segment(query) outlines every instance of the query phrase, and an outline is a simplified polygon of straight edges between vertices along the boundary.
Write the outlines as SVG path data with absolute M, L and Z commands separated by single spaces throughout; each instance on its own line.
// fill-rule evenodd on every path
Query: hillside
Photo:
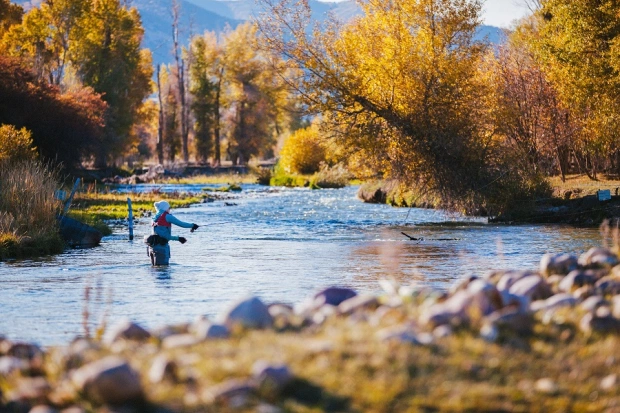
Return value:
M 227 27 L 234 28 L 244 21 L 250 20 L 260 13 L 255 0 L 179 0 L 181 15 L 180 36 L 183 44 L 188 44 L 189 38 L 193 35 L 209 31 L 221 32 Z M 143 46 L 151 50 L 154 64 L 173 62 L 171 29 L 172 23 L 171 6 L 172 0 L 134 0 L 129 2 L 139 10 L 145 31 Z M 352 0 L 337 2 L 325 2 L 314 0 L 308 0 L 313 12 L 313 18 L 319 21 L 323 21 L 330 15 L 340 21 L 345 22 L 361 14 L 361 8 Z M 489 42 L 494 44 L 501 43 L 501 29 L 490 26 L 481 26 L 478 39 L 486 38 Z M 13 2 L 23 5 L 27 9 L 40 4 L 41 0 L 17 0 Z

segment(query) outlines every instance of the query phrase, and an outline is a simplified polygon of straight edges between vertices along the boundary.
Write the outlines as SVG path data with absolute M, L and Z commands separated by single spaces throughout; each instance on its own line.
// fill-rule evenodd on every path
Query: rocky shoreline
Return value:
M 539 270 L 495 271 L 462 279 L 447 292 L 384 281 L 382 295 L 365 295 L 344 287 L 328 287 L 294 307 L 279 303 L 266 304 L 257 296 L 246 297 L 234 303 L 215 321 L 201 316 L 188 324 L 167 326 L 150 331 L 128 320 L 120 320 L 98 337 L 76 338 L 70 345 L 43 350 L 35 344 L 18 342 L 0 336 L 0 412 L 190 412 L 254 411 L 258 412 L 471 410 L 482 411 L 619 411 L 620 403 L 620 260 L 615 249 L 593 248 L 579 257 L 569 254 L 548 254 L 542 257 Z

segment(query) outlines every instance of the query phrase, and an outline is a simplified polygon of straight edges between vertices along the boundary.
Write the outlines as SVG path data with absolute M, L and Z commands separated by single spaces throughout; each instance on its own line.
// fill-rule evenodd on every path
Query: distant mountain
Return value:
M 258 16 L 261 10 L 260 6 L 253 0 L 186 0 L 189 2 L 208 11 L 233 19 L 246 21 Z M 361 8 L 352 0 L 337 2 L 326 2 L 314 0 L 309 0 L 308 3 L 312 11 L 313 18 L 322 22 L 331 13 L 340 21 L 348 21 L 353 17 L 362 13 Z
M 179 0 L 180 8 L 180 40 L 183 45 L 187 45 L 191 36 L 209 31 L 222 32 L 227 26 L 233 29 L 246 20 L 250 20 L 259 14 L 259 7 L 254 0 Z M 171 0 L 128 0 L 129 4 L 136 7 L 140 13 L 145 31 L 143 46 L 151 50 L 154 64 L 172 62 L 172 27 Z M 346 22 L 362 14 L 361 8 L 352 0 L 337 2 L 326 2 L 314 0 L 308 0 L 312 13 L 313 20 L 323 21 L 329 16 L 334 16 L 338 21 Z M 481 40 L 486 38 L 491 44 L 498 44 L 502 42 L 502 29 L 491 26 L 481 26 L 476 37 Z M 28 9 L 34 5 L 40 4 L 41 0 L 12 0 Z

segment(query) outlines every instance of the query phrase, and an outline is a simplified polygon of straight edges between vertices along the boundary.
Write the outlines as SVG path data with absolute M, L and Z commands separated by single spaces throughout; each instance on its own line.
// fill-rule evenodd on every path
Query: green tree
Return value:
M 191 51 L 193 58 L 190 74 L 191 81 L 190 86 L 190 92 L 193 98 L 191 106 L 194 119 L 194 137 L 196 156 L 199 160 L 205 162 L 211 154 L 216 143 L 219 147 L 219 140 L 215 143 L 215 132 L 216 122 L 219 122 L 219 94 L 222 76 L 217 76 L 224 70 L 218 63 L 221 57 L 215 34 L 206 32 L 204 36 L 197 36 L 192 40 Z

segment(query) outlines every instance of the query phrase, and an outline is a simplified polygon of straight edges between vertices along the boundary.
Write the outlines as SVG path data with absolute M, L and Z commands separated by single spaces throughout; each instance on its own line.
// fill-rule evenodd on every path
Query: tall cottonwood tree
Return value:
M 219 122 L 219 91 L 221 87 L 221 76 L 217 76 L 223 69 L 215 62 L 221 58 L 217 45 L 217 41 L 213 33 L 207 33 L 203 36 L 196 36 L 191 42 L 191 52 L 194 59 L 190 73 L 191 83 L 190 90 L 193 100 L 191 107 L 194 119 L 194 140 L 197 159 L 203 162 L 207 161 L 215 145 L 219 145 L 219 138 L 216 142 L 215 136 L 216 122 Z
M 620 132 L 620 40 L 620 0 L 603 0 L 594 2 L 586 0 L 541 0 L 536 2 L 538 21 L 537 36 L 532 38 L 532 46 L 546 74 L 557 91 L 564 106 L 570 109 L 573 118 L 581 120 L 582 126 L 576 144 L 575 153 L 580 159 L 583 168 L 592 178 L 596 178 L 598 161 L 607 154 L 617 152 L 620 146 L 617 137 Z
M 493 138 L 488 102 L 490 90 L 483 73 L 479 70 L 486 46 L 473 39 L 480 22 L 481 0 L 368 0 L 361 3 L 364 15 L 345 25 L 333 23 L 323 28 L 309 26 L 310 10 L 303 2 L 283 1 L 275 4 L 264 0 L 271 8 L 261 19 L 259 24 L 267 45 L 272 51 L 280 53 L 303 70 L 301 77 L 290 81 L 297 84 L 310 110 L 324 114 L 346 147 L 361 152 L 377 171 L 407 184 L 430 189 L 442 198 L 446 207 L 460 207 L 466 209 L 486 204 L 502 207 L 510 197 L 505 194 L 509 187 L 521 187 L 507 182 L 512 176 L 497 140 Z
M 287 69 L 279 56 L 259 47 L 260 37 L 257 26 L 251 23 L 245 23 L 226 35 L 223 47 L 226 71 L 227 89 L 227 100 L 230 110 L 228 119 L 230 127 L 227 152 L 234 164 L 245 164 L 252 156 L 269 155 L 276 141 L 277 136 L 289 120 L 287 109 L 291 104 L 291 94 L 287 84 L 283 80 Z

